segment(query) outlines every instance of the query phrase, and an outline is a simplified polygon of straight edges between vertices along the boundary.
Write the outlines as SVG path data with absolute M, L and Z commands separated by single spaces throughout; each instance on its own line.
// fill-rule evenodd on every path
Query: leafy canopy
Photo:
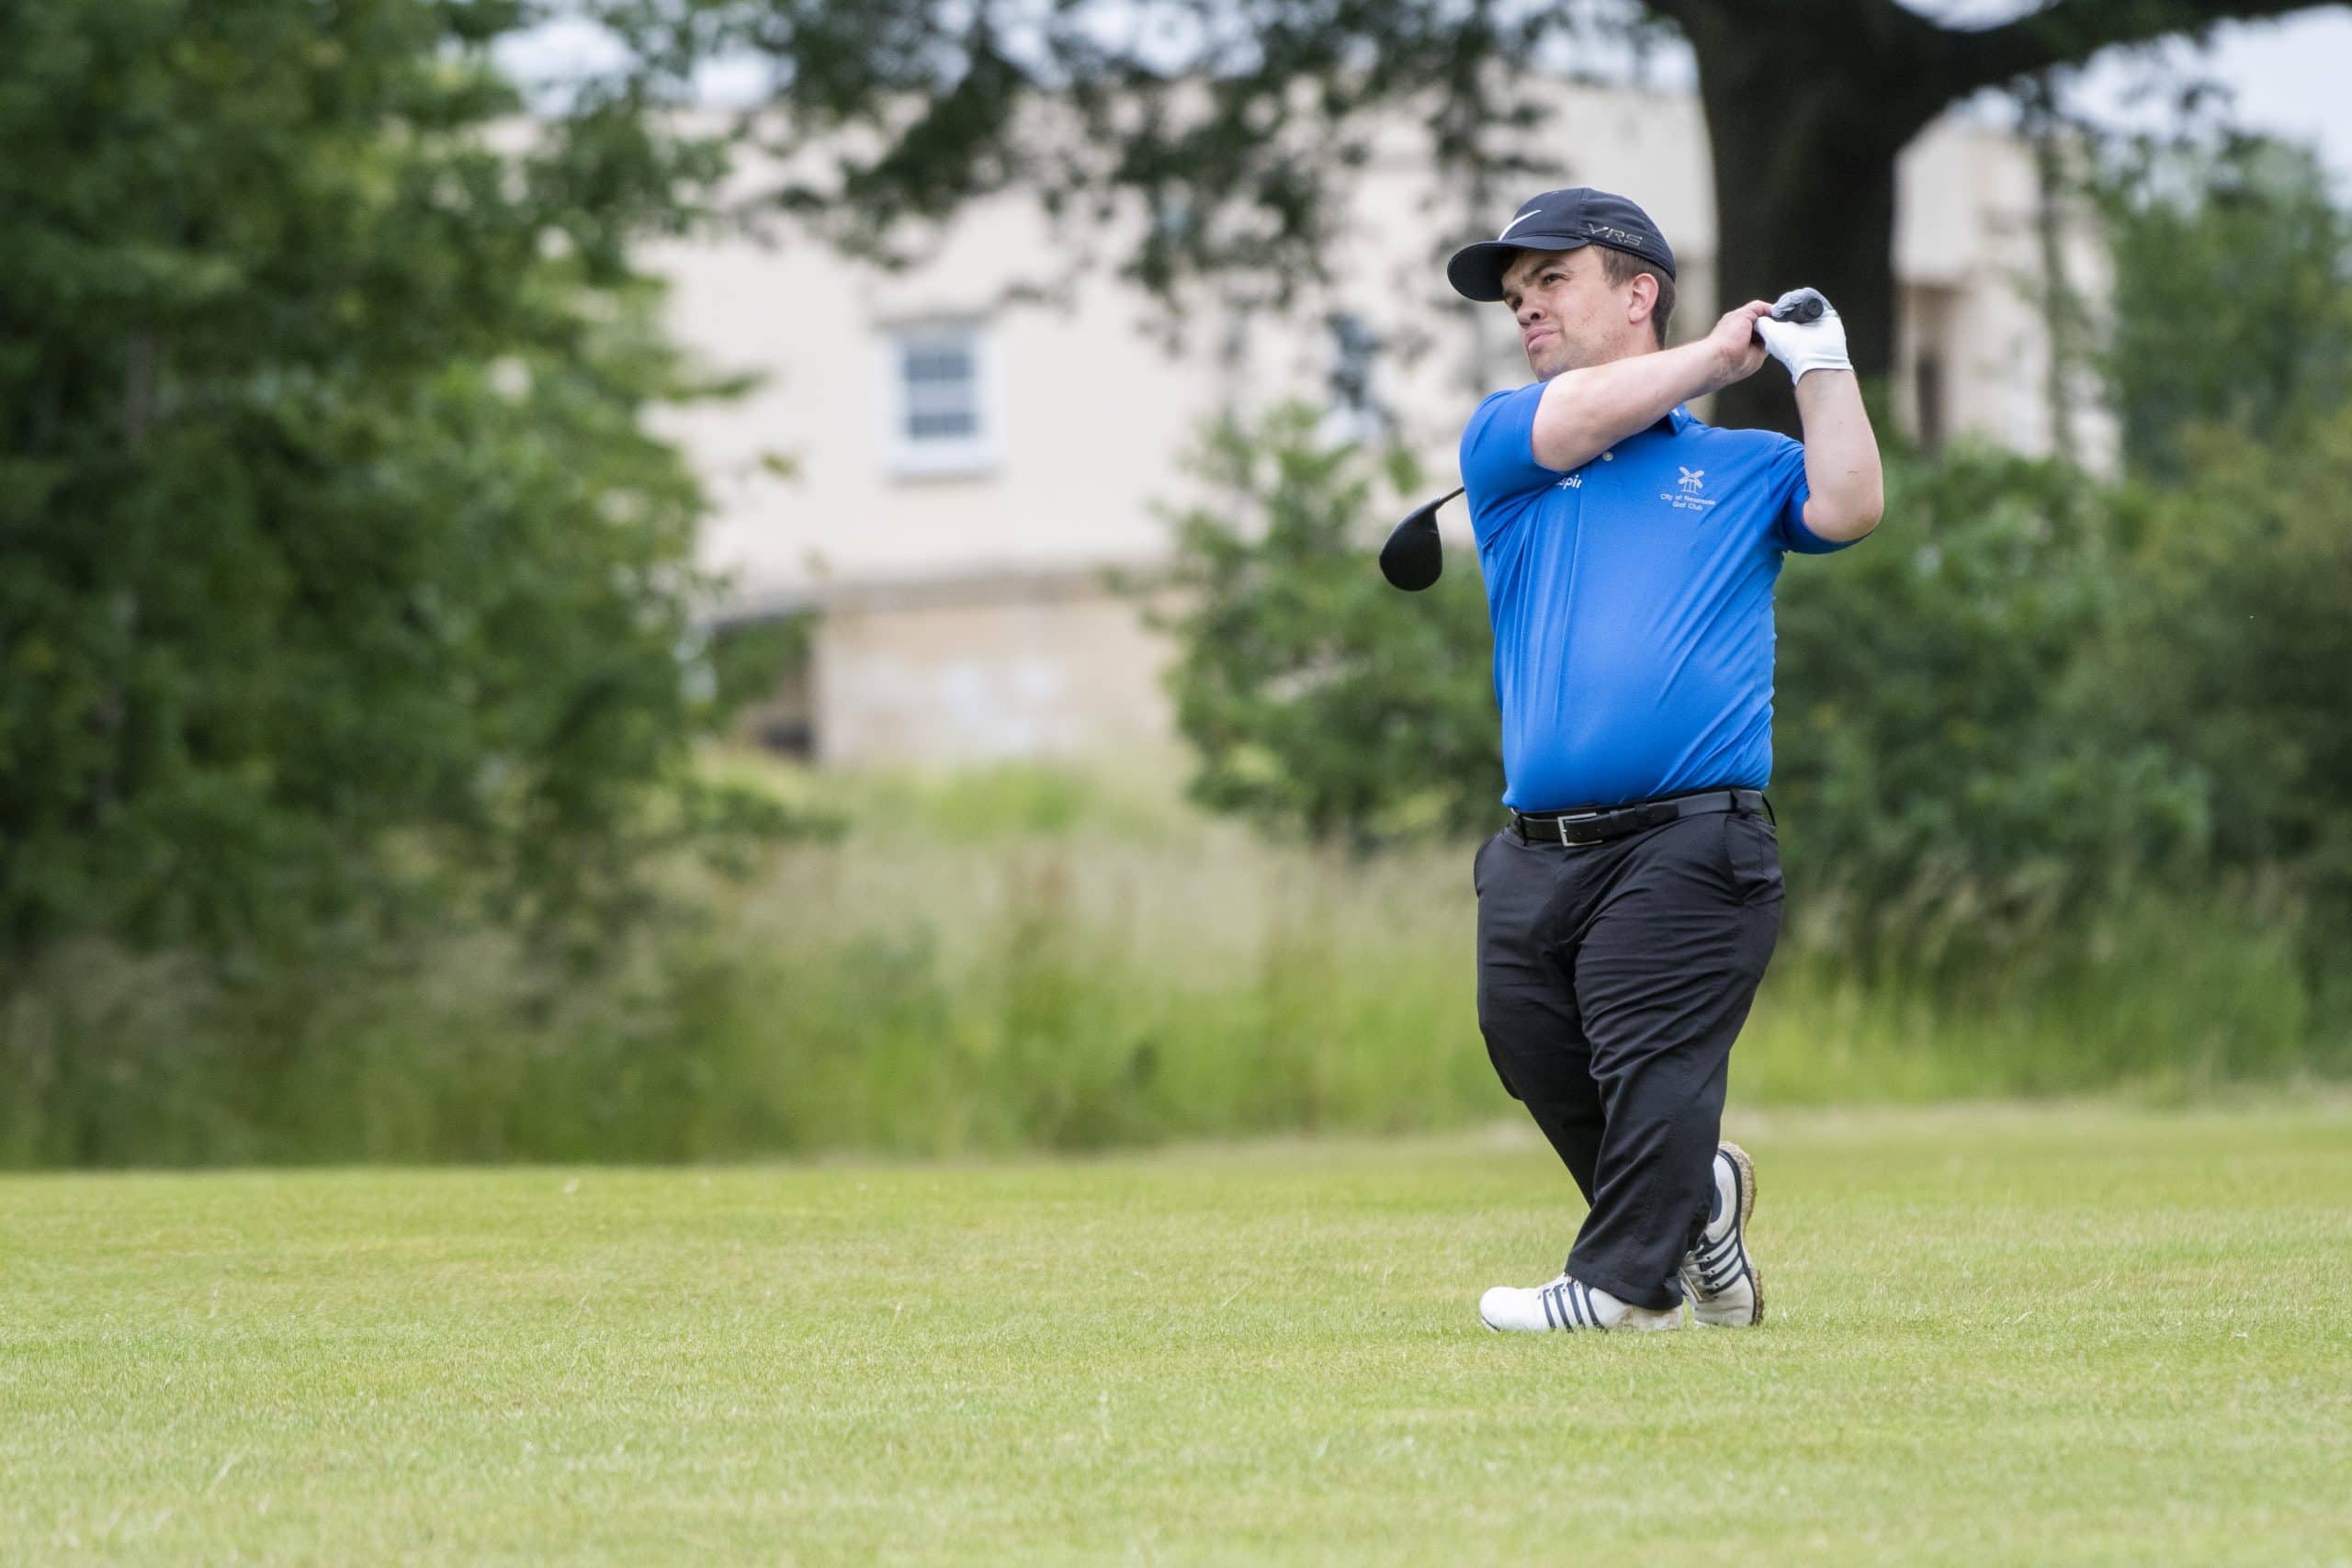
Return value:
M 313 921 L 484 901 L 515 915 L 614 907 L 644 850 L 711 817 L 683 774 L 684 747 L 715 719 L 719 683 L 694 638 L 691 543 L 704 502 L 677 453 L 643 429 L 647 406 L 703 392 L 652 326 L 653 285 L 628 259 L 635 239 L 678 224 L 714 151 L 660 132 L 640 101 L 587 96 L 554 122 L 531 126 L 487 49 L 528 17 L 515 3 L 116 0 L 0 8 L 0 963 L 80 933 L 229 948 L 296 941 Z

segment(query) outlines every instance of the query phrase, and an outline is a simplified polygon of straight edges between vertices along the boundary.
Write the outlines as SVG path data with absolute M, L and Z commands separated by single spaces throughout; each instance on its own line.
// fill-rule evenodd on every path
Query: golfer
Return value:
M 1761 300 L 1730 310 L 1702 340 L 1665 348 L 1676 287 L 1673 252 L 1643 209 L 1623 197 L 1578 187 L 1537 195 L 1499 232 L 1453 255 L 1447 277 L 1460 294 L 1511 310 L 1535 382 L 1486 399 L 1466 424 L 1460 459 L 1490 608 L 1510 822 L 1477 852 L 1479 1023 L 1496 1070 L 1551 1142 L 1590 1206 L 1560 1274 L 1543 1286 L 1487 1290 L 1480 1316 L 1504 1331 L 1679 1328 L 1686 1297 L 1698 1323 L 1742 1326 L 1761 1321 L 1764 1295 L 1743 1231 L 1757 1193 L 1752 1160 L 1719 1137 L 1729 1055 L 1776 942 L 1784 893 L 1775 835 L 1761 792 L 1770 779 L 1773 659 L 1772 588 L 1785 554 L 1835 551 L 1871 531 L 1883 509 L 1881 462 L 1836 314 L 1817 297 L 1782 321 Z M 1791 371 L 1804 438 L 1709 426 L 1683 405 L 1756 372 L 1770 353 Z

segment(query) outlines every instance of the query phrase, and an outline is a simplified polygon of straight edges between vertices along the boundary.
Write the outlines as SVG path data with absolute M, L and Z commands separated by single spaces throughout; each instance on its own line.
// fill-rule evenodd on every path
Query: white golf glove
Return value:
M 1770 353 L 1790 369 L 1792 384 L 1812 369 L 1852 369 L 1841 317 L 1816 289 L 1798 288 L 1780 296 L 1772 313 L 1758 321 L 1757 331 Z M 1818 318 L 1808 321 L 1793 318 L 1807 313 L 1813 301 L 1819 301 Z

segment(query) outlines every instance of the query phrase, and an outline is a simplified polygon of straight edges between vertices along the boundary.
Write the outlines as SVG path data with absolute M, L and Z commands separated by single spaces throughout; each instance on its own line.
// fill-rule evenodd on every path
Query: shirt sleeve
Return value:
M 1526 502 L 1557 482 L 1560 472 L 1537 464 L 1532 454 L 1532 423 L 1544 388 L 1542 382 L 1489 396 L 1473 414 L 1461 439 L 1460 468 L 1476 530 L 1482 540 L 1517 516 Z
M 1785 551 L 1805 554 L 1828 554 L 1847 547 L 1859 540 L 1826 540 L 1806 528 L 1802 513 L 1811 494 L 1804 468 L 1804 450 L 1801 443 L 1784 435 L 1775 435 L 1776 446 L 1770 461 L 1770 483 L 1781 499 L 1776 513 L 1773 530 L 1776 543 Z

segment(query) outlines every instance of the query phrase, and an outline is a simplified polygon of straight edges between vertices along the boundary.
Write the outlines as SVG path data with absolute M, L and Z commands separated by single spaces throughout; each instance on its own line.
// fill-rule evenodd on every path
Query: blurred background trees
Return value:
M 301 946 L 344 921 L 444 920 L 471 910 L 526 922 L 609 917 L 626 901 L 643 854 L 712 818 L 715 802 L 684 767 L 690 740 L 713 728 L 722 694 L 692 626 L 699 486 L 676 452 L 642 427 L 650 404 L 707 394 L 660 336 L 634 244 L 681 222 L 716 153 L 662 130 L 638 103 L 589 100 L 533 127 L 485 51 L 529 17 L 522 5 L 357 0 L 334 9 L 132 1 L 0 8 L 0 977 L 75 936 L 237 954 Z
M 640 79 L 673 79 L 697 61 L 726 54 L 764 61 L 773 93 L 744 130 L 802 173 L 767 198 L 861 254 L 890 255 L 973 199 L 1006 190 L 1032 192 L 1082 255 L 1134 209 L 1148 219 L 1115 243 L 1126 272 L 1163 294 L 1200 277 L 1285 299 L 1299 280 L 1322 276 L 1346 177 L 1369 156 L 1373 116 L 1402 107 L 1429 130 L 1431 153 L 1465 197 L 1460 210 L 1433 215 L 1431 256 L 1497 228 L 1520 199 L 1530 149 L 1517 141 L 1549 64 L 1570 71 L 1594 46 L 1643 49 L 1677 36 L 1691 49 L 1710 137 L 1724 303 L 1774 296 L 1799 280 L 1824 288 L 1850 323 L 1858 369 L 1874 377 L 1891 369 L 1896 314 L 1892 263 L 1897 155 L 1936 116 L 1968 97 L 2086 61 L 2100 50 L 2310 7 L 2308 0 L 2061 0 L 1990 26 L 1955 26 L 1893 0 L 1806 0 L 1764 7 L 1736 0 L 1557 1 L 1534 6 L 1439 0 L 1334 6 L 1320 0 L 1272 0 L 1240 10 L 1147 0 L 1076 0 L 1046 7 L 957 0 L 691 0 L 676 6 L 589 6 L 630 39 Z M 1725 390 L 1724 423 L 1793 429 L 1793 407 L 1758 379 Z
M 2123 457 L 2133 474 L 2162 484 L 2181 479 L 2190 458 L 2183 437 L 2199 426 L 2259 443 L 2290 446 L 2332 419 L 2352 393 L 2352 217 L 2333 199 L 2326 174 L 2311 150 L 2222 128 L 2196 140 L 2140 136 L 2113 144 L 2092 186 L 2109 235 L 2115 271 L 2111 327 L 2104 351 L 2108 387 L 2122 425 Z
M 1171 675 L 1180 728 L 1199 757 L 1193 794 L 1206 807 L 1244 815 L 1272 831 L 1364 848 L 1435 831 L 1460 833 L 1491 821 L 1502 790 L 1499 728 L 1492 696 L 1487 607 L 1475 559 L 1457 548 L 1449 570 L 1400 615 L 1395 590 L 1365 568 L 1363 541 L 1385 496 L 1411 492 L 1421 482 L 1408 458 L 1392 455 L 1380 491 L 1355 452 L 1317 439 L 1316 411 L 1289 406 L 1256 431 L 1225 423 L 1210 432 L 1197 459 L 1210 498 L 1177 515 L 1179 611 L 1166 618 L 1181 650 Z

